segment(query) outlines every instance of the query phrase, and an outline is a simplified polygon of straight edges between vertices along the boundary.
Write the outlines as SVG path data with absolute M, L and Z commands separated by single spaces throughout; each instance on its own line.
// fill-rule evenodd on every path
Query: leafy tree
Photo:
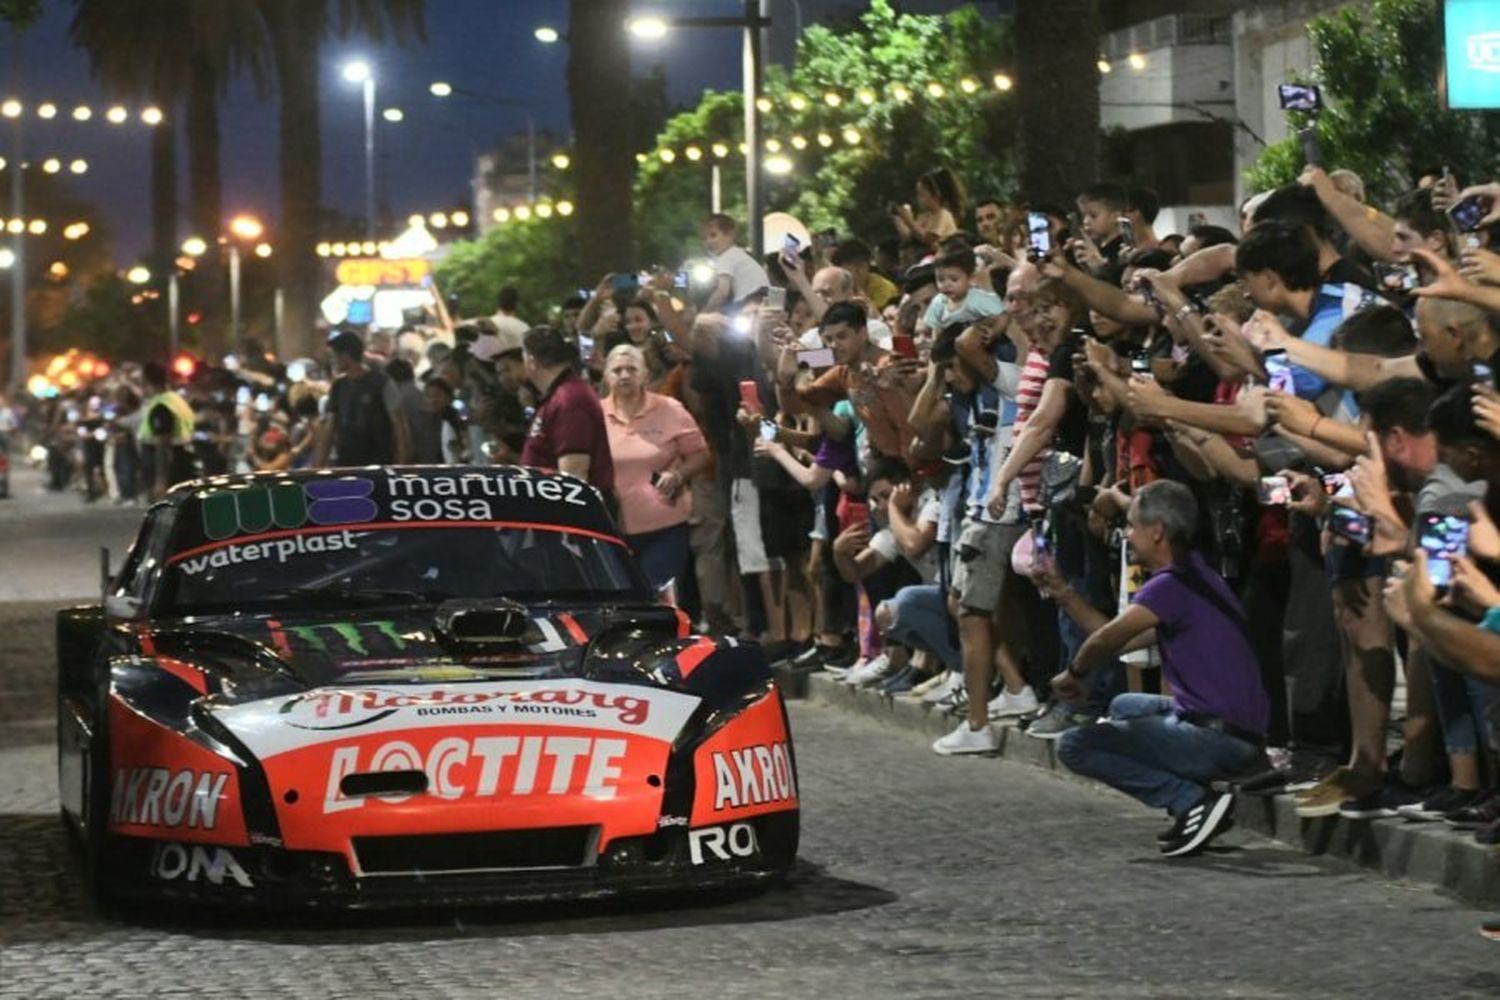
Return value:
M 109 359 L 163 358 L 168 350 L 165 326 L 153 321 L 149 312 L 130 301 L 139 290 L 114 273 L 106 272 L 84 287 L 81 295 L 71 302 L 58 323 L 37 329 L 33 347 L 40 354 L 58 353 L 74 347 L 95 352 Z
M 5 22 L 17 27 L 26 27 L 39 16 L 41 8 L 41 0 L 0 0 L 0 22 Z
M 1310 20 L 1307 31 L 1319 59 L 1312 81 L 1321 85 L 1326 105 L 1315 126 L 1325 163 L 1331 168 L 1351 168 L 1364 179 L 1371 201 L 1387 201 L 1412 185 L 1416 172 L 1446 161 L 1464 183 L 1493 177 L 1500 162 L 1500 114 L 1441 110 L 1435 85 L 1442 62 L 1442 38 L 1434 0 L 1374 0 Z M 1304 164 L 1296 137 L 1268 146 L 1245 176 L 1251 189 L 1259 191 L 1295 181 Z M 1308 116 L 1293 112 L 1291 122 L 1296 128 L 1308 124 Z
M 454 243 L 448 255 L 435 272 L 441 293 L 459 295 L 461 316 L 491 315 L 501 286 L 514 285 L 521 295 L 520 315 L 534 323 L 546 320 L 549 310 L 574 293 L 579 250 L 572 225 L 557 218 L 513 221 L 492 229 L 481 239 Z
M 991 77 L 1009 63 L 1008 22 L 985 18 L 971 6 L 941 16 L 898 13 L 889 0 L 870 0 L 869 9 L 846 26 L 812 25 L 803 32 L 791 72 L 769 71 L 765 88 L 773 109 L 763 117 L 763 135 L 785 143 L 799 135 L 807 148 L 782 150 L 796 165 L 786 178 L 767 177 L 767 209 L 789 211 L 814 230 L 830 226 L 880 239 L 892 233 L 885 204 L 912 201 L 915 178 L 939 165 L 952 167 L 972 191 L 1009 193 L 1015 189 L 1014 144 L 1017 117 L 1008 94 L 996 91 Z M 703 154 L 696 162 L 649 155 L 637 174 L 636 193 L 643 260 L 674 261 L 699 251 L 696 222 L 708 211 L 711 165 L 719 163 L 724 210 L 744 217 L 741 94 L 709 92 L 695 108 L 671 118 L 658 139 L 658 147 L 676 152 L 695 144 Z M 730 154 L 720 160 L 711 151 L 715 141 L 728 144 Z M 837 107 L 823 101 L 829 90 L 842 96 Z M 858 143 L 849 143 L 843 134 L 848 127 L 858 131 Z M 825 147 L 816 140 L 821 133 L 834 141 Z M 940 97 L 928 91 L 932 83 L 942 88 Z M 966 77 L 974 94 L 960 89 Z

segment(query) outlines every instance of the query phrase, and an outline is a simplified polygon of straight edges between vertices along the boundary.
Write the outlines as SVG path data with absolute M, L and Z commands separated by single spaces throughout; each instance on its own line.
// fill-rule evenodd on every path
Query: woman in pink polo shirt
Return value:
M 621 528 L 647 578 L 658 588 L 690 571 L 689 520 L 691 512 L 690 481 L 704 469 L 710 459 L 707 444 L 691 415 L 677 400 L 647 390 L 648 368 L 642 351 L 634 345 L 623 344 L 610 351 L 605 362 L 605 380 L 610 393 L 602 402 L 615 476 L 615 489 L 620 505 Z

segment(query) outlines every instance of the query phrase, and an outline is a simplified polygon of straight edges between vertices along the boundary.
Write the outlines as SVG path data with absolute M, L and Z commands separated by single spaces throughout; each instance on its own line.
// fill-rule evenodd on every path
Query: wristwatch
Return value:
M 1173 313 L 1173 318 L 1176 322 L 1181 323 L 1185 321 L 1194 311 L 1192 303 L 1186 303 Z

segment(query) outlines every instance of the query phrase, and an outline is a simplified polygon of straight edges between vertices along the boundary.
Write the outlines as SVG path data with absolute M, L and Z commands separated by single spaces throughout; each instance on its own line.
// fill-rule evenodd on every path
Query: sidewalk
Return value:
M 1445 824 L 1408 822 L 1400 819 L 1350 821 L 1337 816 L 1309 821 L 1297 818 L 1290 795 L 1269 797 L 1236 795 L 1236 825 L 1313 853 L 1342 858 L 1394 879 L 1404 879 L 1437 887 L 1470 902 L 1491 906 L 1500 905 L 1500 851 L 1477 844 L 1467 832 L 1452 831 Z M 913 699 L 885 696 L 873 691 L 849 688 L 825 674 L 796 675 L 778 673 L 787 698 L 807 698 L 814 703 L 871 717 L 887 724 L 936 738 L 952 730 L 955 721 Z M 1094 785 L 1105 794 L 1120 796 L 1117 792 L 1071 773 L 1057 761 L 1053 742 L 1027 737 L 1018 729 L 1009 725 L 996 727 L 1001 736 L 1001 758 L 1043 769 L 1067 780 Z M 932 767 L 965 766 L 963 762 L 932 756 Z

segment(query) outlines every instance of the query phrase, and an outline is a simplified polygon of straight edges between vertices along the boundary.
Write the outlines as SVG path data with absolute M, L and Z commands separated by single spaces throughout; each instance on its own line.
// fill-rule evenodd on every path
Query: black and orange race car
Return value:
M 101 604 L 59 613 L 59 780 L 64 818 L 81 843 L 95 890 L 112 899 L 147 896 L 273 904 L 454 904 L 753 885 L 790 871 L 798 844 L 799 808 L 795 760 L 783 701 L 759 646 L 693 634 L 687 615 L 659 601 L 640 573 L 595 490 L 578 479 L 518 468 L 376 467 L 222 477 L 179 485 L 148 511 L 133 547 Z

